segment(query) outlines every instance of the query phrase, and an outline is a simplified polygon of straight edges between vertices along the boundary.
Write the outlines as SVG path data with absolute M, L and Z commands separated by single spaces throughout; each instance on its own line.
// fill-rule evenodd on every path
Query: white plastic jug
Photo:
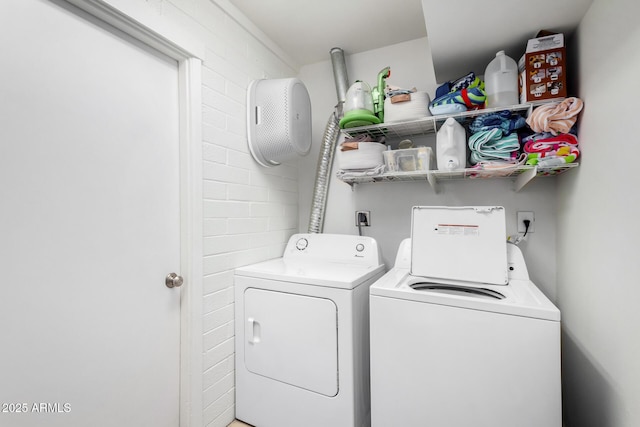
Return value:
M 494 59 L 490 62 L 486 68 L 484 76 L 485 84 L 485 89 L 487 97 L 486 104 L 488 108 L 509 106 L 518 104 L 519 97 L 518 92 L 518 68 L 516 62 L 511 58 L 505 55 L 504 51 L 498 51 Z
M 436 138 L 436 157 L 438 170 L 447 170 L 462 169 L 466 167 L 466 159 L 467 155 L 466 148 L 466 133 L 464 128 L 455 119 L 450 117 L 444 123 L 437 133 Z

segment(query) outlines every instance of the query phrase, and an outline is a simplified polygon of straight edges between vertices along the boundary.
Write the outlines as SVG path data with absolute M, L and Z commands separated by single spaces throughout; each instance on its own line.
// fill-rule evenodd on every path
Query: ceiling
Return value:
M 228 0 L 237 8 L 281 48 L 301 65 L 305 65 L 328 60 L 330 48 L 341 47 L 347 55 L 366 51 L 427 36 L 420 0 L 332 0 L 310 1 L 286 0 Z
M 517 61 L 524 51 L 526 41 L 542 29 L 564 32 L 568 36 L 574 31 L 591 4 L 593 0 L 494 0 L 364 0 L 325 0 L 314 2 L 298 2 L 294 0 L 228 0 L 285 52 L 302 66 L 330 59 L 329 50 L 334 47 L 341 47 L 347 55 L 358 53 L 428 36 L 438 82 L 455 79 L 471 71 L 481 75 L 498 50 L 503 50 Z
M 534 37 L 541 29 L 564 33 L 567 38 L 577 27 L 593 0 L 537 0 L 533 2 L 529 0 L 484 0 L 473 2 L 465 0 L 423 0 L 425 18 L 436 75 L 439 82 L 454 79 L 471 71 L 482 75 L 488 63 L 494 58 L 497 51 L 502 50 L 517 62 L 525 51 L 527 40 Z M 473 10 L 468 7 L 472 2 Z

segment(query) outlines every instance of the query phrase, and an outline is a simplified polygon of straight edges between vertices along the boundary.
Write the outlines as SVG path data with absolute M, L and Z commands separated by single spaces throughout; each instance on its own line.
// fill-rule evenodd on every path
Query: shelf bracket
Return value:
M 518 175 L 514 183 L 514 192 L 518 192 L 525 186 L 534 178 L 536 177 L 537 173 L 537 166 L 533 166 L 533 167 L 524 171 Z
M 437 194 L 439 193 L 439 187 L 437 179 L 433 173 L 427 173 L 427 179 L 433 191 Z

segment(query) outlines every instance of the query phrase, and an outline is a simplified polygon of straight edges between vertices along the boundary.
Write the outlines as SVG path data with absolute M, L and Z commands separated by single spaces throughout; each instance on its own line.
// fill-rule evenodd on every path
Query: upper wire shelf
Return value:
M 526 103 L 511 106 L 473 110 L 454 114 L 434 116 L 427 116 L 422 118 L 406 121 L 390 122 L 374 125 L 343 129 L 340 131 L 345 135 L 352 137 L 365 134 L 377 139 L 381 137 L 401 138 L 411 136 L 432 134 L 437 131 L 439 125 L 443 123 L 449 118 L 459 119 L 461 121 L 467 121 L 484 114 L 508 110 L 513 112 L 526 111 L 527 117 L 534 107 L 540 103 Z

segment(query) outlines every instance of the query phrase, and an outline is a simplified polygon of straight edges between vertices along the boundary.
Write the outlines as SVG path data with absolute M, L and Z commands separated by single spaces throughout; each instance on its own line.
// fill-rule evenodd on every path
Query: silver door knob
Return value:
M 171 273 L 166 276 L 165 283 L 168 288 L 181 287 L 184 282 L 184 281 L 183 277 L 178 275 L 175 273 Z

